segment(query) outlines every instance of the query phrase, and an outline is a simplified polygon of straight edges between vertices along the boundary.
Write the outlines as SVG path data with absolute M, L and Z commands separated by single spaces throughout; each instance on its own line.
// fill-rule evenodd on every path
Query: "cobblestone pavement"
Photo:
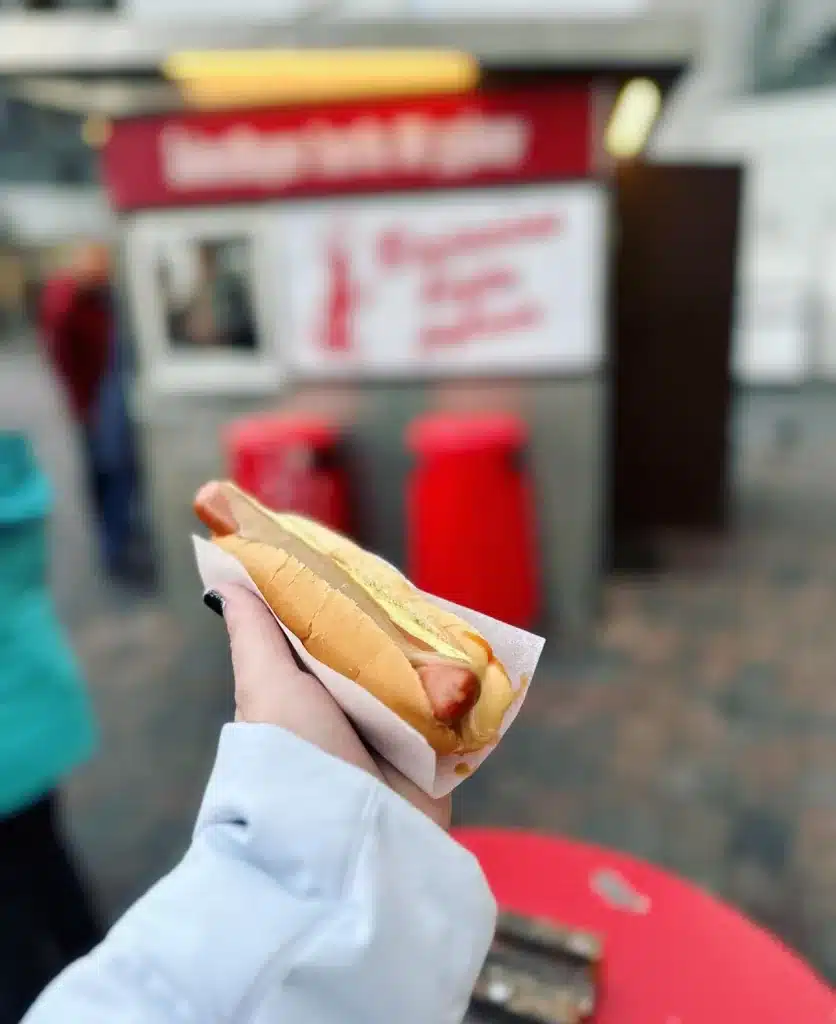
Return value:
M 586 650 L 562 651 L 554 643 L 518 721 L 499 753 L 460 791 L 459 820 L 553 830 L 631 851 L 706 885 L 769 926 L 836 979 L 836 443 L 836 394 L 809 392 L 740 396 L 735 425 L 736 492 L 735 527 L 723 540 L 699 543 L 666 540 L 662 570 L 653 579 L 624 576 L 607 581 L 600 627 Z M 209 614 L 184 627 L 160 602 L 110 588 L 97 578 L 76 476 L 76 459 L 54 393 L 31 357 L 12 353 L 0 356 L 1 421 L 30 425 L 62 499 L 54 526 L 56 595 L 89 675 L 103 727 L 102 753 L 68 787 L 68 820 L 109 911 L 116 913 L 174 860 L 185 845 L 211 760 L 218 728 L 231 709 L 221 624 Z

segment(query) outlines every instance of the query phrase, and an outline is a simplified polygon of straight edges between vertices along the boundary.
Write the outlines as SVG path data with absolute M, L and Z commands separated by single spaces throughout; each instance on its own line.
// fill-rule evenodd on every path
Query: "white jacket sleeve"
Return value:
M 223 728 L 216 764 L 199 815 L 192 844 L 181 863 L 125 914 L 101 946 L 54 981 L 25 1019 L 25 1024 L 268 1024 L 451 1024 L 462 1020 L 474 980 L 488 949 L 495 922 L 495 904 L 475 859 L 439 828 L 369 775 L 334 759 L 274 726 L 237 724 Z

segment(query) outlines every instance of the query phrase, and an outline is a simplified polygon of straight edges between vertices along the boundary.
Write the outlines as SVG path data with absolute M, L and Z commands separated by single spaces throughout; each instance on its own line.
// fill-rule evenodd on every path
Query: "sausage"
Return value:
M 470 669 L 460 666 L 434 663 L 417 667 L 417 673 L 430 702 L 433 713 L 436 719 L 447 724 L 455 723 L 472 708 L 479 696 L 480 686 L 478 678 Z
M 211 531 L 214 536 L 227 536 L 238 532 L 239 526 L 235 518 L 229 501 L 223 491 L 223 486 L 214 480 L 202 486 L 197 493 L 193 505 L 195 513 L 200 520 Z

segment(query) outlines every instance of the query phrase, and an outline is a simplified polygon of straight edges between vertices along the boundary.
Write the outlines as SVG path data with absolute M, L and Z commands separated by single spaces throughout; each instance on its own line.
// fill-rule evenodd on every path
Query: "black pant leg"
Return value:
M 20 815 L 0 819 L 0 1024 L 17 1024 L 41 992 L 60 968 L 57 955 L 37 908 L 25 863 L 29 844 L 20 841 L 27 828 L 21 828 Z
M 54 794 L 38 803 L 31 811 L 31 830 L 29 866 L 29 878 L 37 913 L 58 953 L 63 966 L 86 954 L 101 941 L 104 933 L 97 916 L 90 891 L 71 855 L 61 834 L 57 799 Z
M 19 890 L 8 892 L 4 884 L 0 881 L 0 1024 L 17 1024 L 58 971 L 54 955 L 39 930 L 28 905 Z

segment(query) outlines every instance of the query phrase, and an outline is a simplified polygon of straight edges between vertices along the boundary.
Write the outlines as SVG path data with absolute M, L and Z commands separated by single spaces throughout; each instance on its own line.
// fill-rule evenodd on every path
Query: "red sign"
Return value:
M 130 119 L 118 122 L 103 155 L 104 180 L 113 205 L 120 210 L 250 201 L 283 196 L 323 195 L 507 183 L 589 176 L 592 158 L 591 87 L 579 82 L 546 89 L 476 94 L 332 106 L 188 114 Z

